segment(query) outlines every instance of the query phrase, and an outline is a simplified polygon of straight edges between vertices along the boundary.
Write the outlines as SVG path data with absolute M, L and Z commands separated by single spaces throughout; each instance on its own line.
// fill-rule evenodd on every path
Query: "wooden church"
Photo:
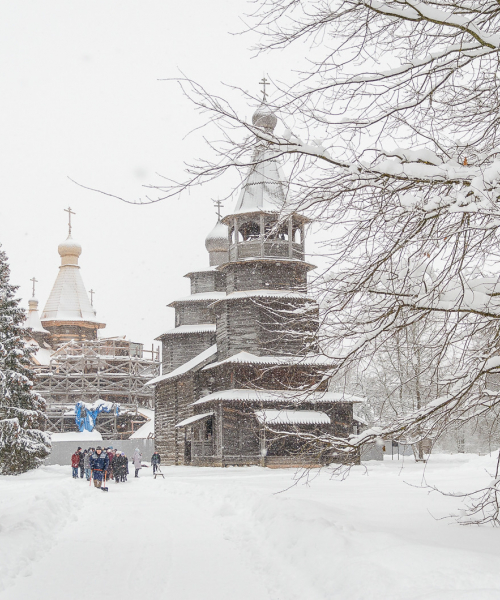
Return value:
M 191 294 L 170 304 L 175 310 L 175 327 L 159 336 L 162 343 L 162 374 L 148 383 L 155 386 L 155 444 L 166 464 L 209 466 L 244 465 L 281 466 L 309 466 L 325 464 L 340 459 L 332 452 L 319 453 L 300 437 L 301 433 L 326 433 L 346 437 L 354 431 L 353 404 L 362 399 L 328 391 L 328 374 L 333 362 L 321 355 L 316 342 L 319 324 L 318 304 L 307 295 L 307 272 L 315 267 L 305 260 L 305 228 L 309 218 L 287 207 L 285 180 L 274 152 L 263 142 L 256 147 L 251 167 L 243 183 L 237 204 L 232 213 L 219 220 L 205 240 L 211 263 L 206 270 L 190 272 Z M 269 133 L 274 130 L 278 120 L 264 102 L 253 115 L 253 124 Z

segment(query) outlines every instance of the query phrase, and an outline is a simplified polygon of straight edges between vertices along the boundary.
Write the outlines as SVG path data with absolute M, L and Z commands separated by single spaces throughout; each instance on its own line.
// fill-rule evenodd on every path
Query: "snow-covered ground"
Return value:
M 92 489 L 85 480 L 72 480 L 69 467 L 51 466 L 17 477 L 0 477 L 0 600 L 88 600 L 100 597 L 113 600 L 151 599 L 202 600 L 413 600 L 498 600 L 500 596 L 500 530 L 489 527 L 462 527 L 446 520 L 435 520 L 461 507 L 458 500 L 411 486 L 421 484 L 423 466 L 408 460 L 405 464 L 389 461 L 367 463 L 367 471 L 358 466 L 345 482 L 332 481 L 325 470 L 309 484 L 290 487 L 294 471 L 253 468 L 208 469 L 184 467 L 163 468 L 165 479 L 154 480 L 150 469 L 143 469 L 140 478 L 118 485 L 110 481 L 108 494 Z M 468 455 L 433 456 L 424 473 L 428 482 L 453 491 L 469 490 L 490 479 L 485 470 L 493 466 L 493 458 Z

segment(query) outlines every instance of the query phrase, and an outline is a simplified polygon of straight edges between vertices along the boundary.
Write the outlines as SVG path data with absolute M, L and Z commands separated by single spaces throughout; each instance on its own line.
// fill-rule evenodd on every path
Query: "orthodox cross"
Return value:
M 29 281 L 32 281 L 33 284 L 32 289 L 32 296 L 34 299 L 35 295 L 35 284 L 39 281 L 34 277 Z
M 219 200 L 215 201 L 214 200 L 214 204 L 217 208 L 217 212 L 216 213 L 218 217 L 219 222 L 221 218 L 221 208 L 223 205 L 221 201 Z
M 92 288 L 89 292 L 91 297 L 91 306 L 93 306 L 93 296 L 95 293 L 95 292 Z
M 267 95 L 266 86 L 269 85 L 270 85 L 268 80 L 264 77 L 263 78 L 259 83 L 259 84 L 263 86 L 262 92 L 263 96 L 263 101 L 265 102 L 267 99 Z
M 69 228 L 69 235 L 71 235 L 71 229 L 72 231 L 71 222 L 71 215 L 75 215 L 77 214 L 72 211 L 71 207 L 68 207 L 68 209 L 64 209 L 65 212 L 68 212 L 69 224 L 68 222 Z

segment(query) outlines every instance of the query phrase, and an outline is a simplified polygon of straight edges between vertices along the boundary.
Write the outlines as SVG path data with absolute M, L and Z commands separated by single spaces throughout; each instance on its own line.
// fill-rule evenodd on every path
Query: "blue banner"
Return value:
M 103 412 L 110 413 L 114 410 L 117 417 L 119 413 L 119 405 L 100 400 L 90 406 L 82 401 L 76 403 L 75 408 L 75 421 L 80 433 L 85 430 L 90 432 L 93 431 L 99 413 Z

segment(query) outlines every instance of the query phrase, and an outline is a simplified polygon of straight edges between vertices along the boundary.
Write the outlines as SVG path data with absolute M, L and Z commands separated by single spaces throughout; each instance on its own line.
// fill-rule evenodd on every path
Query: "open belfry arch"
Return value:
M 176 310 L 175 327 L 156 338 L 163 343 L 162 374 L 148 383 L 155 386 L 155 446 L 168 464 L 293 466 L 323 464 L 339 458 L 332 454 L 312 455 L 296 435 L 282 434 L 301 432 L 326 432 L 345 437 L 354 431 L 353 404 L 363 400 L 345 394 L 329 392 L 326 375 L 333 365 L 331 360 L 321 355 L 317 343 L 319 312 L 317 302 L 308 296 L 307 273 L 315 267 L 305 259 L 305 227 L 309 219 L 287 205 L 287 184 L 275 154 L 265 142 L 258 142 L 249 171 L 244 181 L 235 208 L 223 218 L 218 210 L 217 223 L 206 239 L 210 268 L 186 274 L 191 282 L 191 295 L 169 304 Z M 271 134 L 277 124 L 277 116 L 267 107 L 265 99 L 252 117 L 254 125 Z
M 141 415 L 141 408 L 153 409 L 153 392 L 145 384 L 159 373 L 159 349 L 144 350 L 143 344 L 132 342 L 122 337 L 103 338 L 99 331 L 105 328 L 105 323 L 99 320 L 93 304 L 93 289 L 90 300 L 82 279 L 79 262 L 83 247 L 71 237 L 71 216 L 76 214 L 68 208 L 69 230 L 67 239 L 58 246 L 61 262 L 55 282 L 41 315 L 38 310 L 38 302 L 33 295 L 29 302 L 28 325 L 31 330 L 32 342 L 37 348 L 33 357 L 35 376 L 35 389 L 47 400 L 46 429 L 50 432 L 76 431 L 75 406 L 78 401 L 92 405 L 101 400 L 110 404 L 110 412 L 98 415 L 95 428 L 106 438 L 127 437 L 147 419 Z

